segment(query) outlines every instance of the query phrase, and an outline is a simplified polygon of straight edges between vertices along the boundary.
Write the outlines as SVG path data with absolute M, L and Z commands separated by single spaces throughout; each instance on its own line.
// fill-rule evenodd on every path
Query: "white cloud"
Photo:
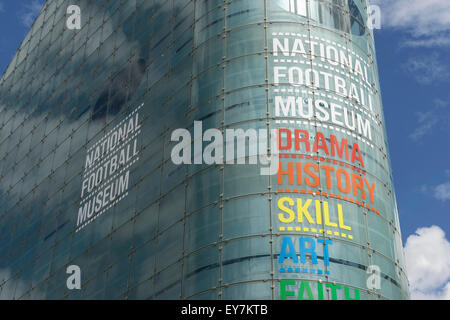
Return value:
M 381 6 L 384 19 L 383 23 L 388 26 L 406 29 L 407 30 L 418 36 L 427 35 L 431 33 L 436 33 L 450 31 L 450 2 L 447 0 L 380 0 L 371 2 L 377 3 Z
M 376 0 L 370 2 L 380 5 L 382 12 L 383 26 L 390 27 L 406 31 L 412 35 L 413 39 L 405 42 L 404 45 L 413 46 L 423 46 L 427 47 L 434 46 L 446 46 L 450 45 L 450 1 L 446 0 Z
M 443 289 L 439 290 L 436 292 L 429 293 L 425 293 L 418 291 L 416 291 L 412 292 L 412 296 L 411 299 L 416 300 L 450 300 L 450 282 L 448 282 Z
M 450 243 L 446 238 L 443 230 L 437 226 L 432 226 L 428 228 L 419 228 L 415 233 L 407 238 L 404 250 L 406 262 L 407 273 L 411 287 L 411 299 L 450 299 Z
M 2 2 L 0 2 L 0 13 L 3 12 L 4 12 L 4 6 Z
M 450 182 L 446 182 L 435 187 L 434 190 L 434 196 L 436 199 L 446 202 L 444 201 L 450 200 Z
M 31 27 L 35 19 L 38 15 L 44 3 L 40 0 L 32 0 L 31 4 L 26 4 L 24 13 L 20 16 L 21 21 L 24 26 L 28 28 Z

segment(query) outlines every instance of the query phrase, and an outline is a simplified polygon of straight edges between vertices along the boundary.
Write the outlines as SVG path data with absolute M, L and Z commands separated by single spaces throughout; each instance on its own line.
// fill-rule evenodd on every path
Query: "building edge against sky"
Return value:
M 367 0 L 234 0 L 62 1 L 47 1 L 0 81 L 0 299 L 344 299 L 409 299 L 409 295 L 380 91 L 372 30 L 366 29 Z M 268 176 L 260 174 L 263 164 L 220 163 L 207 164 L 205 155 L 213 144 L 202 134 L 215 127 L 224 135 L 232 129 L 276 133 L 279 172 Z M 173 158 L 173 151 L 180 145 L 170 137 L 179 128 L 188 130 L 192 139 L 192 158 L 179 165 Z M 67 28 L 67 6 L 76 4 L 81 10 L 81 30 Z M 70 290 L 66 284 L 70 264 L 81 268 L 81 290 Z

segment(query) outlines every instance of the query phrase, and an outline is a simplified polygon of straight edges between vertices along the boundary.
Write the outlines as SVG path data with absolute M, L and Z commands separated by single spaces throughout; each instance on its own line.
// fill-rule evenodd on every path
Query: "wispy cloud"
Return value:
M 436 107 L 440 108 L 447 107 L 449 104 L 449 102 L 445 100 L 439 98 L 435 98 L 434 101 Z
M 0 3 L 0 13 L 3 12 L 4 12 L 4 5 L 1 1 Z
M 407 60 L 403 66 L 404 69 L 411 74 L 418 83 L 427 85 L 432 83 L 435 81 L 449 80 L 450 76 L 450 71 L 448 65 L 442 61 L 441 56 L 435 52 L 431 54 L 424 56 L 412 57 Z
M 412 235 L 408 236 L 404 249 L 407 273 L 411 287 L 411 299 L 417 299 L 450 300 L 450 243 L 446 238 L 444 231 L 439 226 L 432 226 L 427 228 L 420 228 Z
M 432 186 L 428 185 L 425 184 L 421 186 L 420 191 L 425 194 L 430 195 L 436 199 L 445 202 L 449 200 L 450 200 L 450 181 L 447 181 L 440 184 Z M 450 177 L 450 170 L 445 170 L 444 172 L 444 176 L 449 177 Z
M 409 136 L 412 140 L 417 141 L 418 141 L 427 134 L 431 132 L 434 127 L 435 127 L 439 120 L 437 115 L 432 112 L 428 112 L 422 113 L 423 112 L 419 112 L 415 114 L 418 118 L 418 123 L 414 131 Z
M 433 101 L 434 105 L 429 108 L 426 112 L 416 112 L 417 122 L 414 130 L 409 136 L 410 139 L 416 142 L 420 141 L 423 137 L 432 132 L 433 129 L 436 128 L 445 126 L 444 122 L 448 121 L 449 116 L 447 111 L 445 108 L 450 104 L 447 101 L 437 98 Z
M 44 1 L 40 0 L 32 0 L 30 4 L 26 4 L 24 7 L 24 12 L 20 15 L 20 19 L 23 25 L 28 28 L 32 25 L 35 19 L 39 13 L 44 3 Z
M 446 46 L 450 45 L 450 1 L 445 0 L 371 0 L 372 3 L 380 5 L 382 9 L 383 26 L 399 29 L 408 32 L 413 38 L 404 42 L 403 45 L 416 47 L 419 46 L 429 47 L 436 46 Z
M 425 48 L 440 47 L 449 46 L 450 44 L 450 37 L 444 36 L 434 36 L 436 37 L 417 39 L 411 39 L 403 41 L 401 45 L 405 47 L 427 47 Z
M 440 200 L 446 202 L 444 201 L 450 200 L 450 182 L 446 182 L 435 187 L 434 190 L 434 195 L 436 199 Z

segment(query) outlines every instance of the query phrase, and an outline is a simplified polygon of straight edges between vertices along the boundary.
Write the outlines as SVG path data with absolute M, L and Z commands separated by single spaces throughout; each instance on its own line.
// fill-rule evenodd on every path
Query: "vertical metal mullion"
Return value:
M 221 189 L 219 205 L 220 218 L 219 251 L 219 300 L 222 300 L 223 292 L 222 293 L 223 287 L 223 213 L 225 182 L 224 184 L 225 176 L 225 164 L 220 166 L 221 174 Z M 227 43 L 226 40 L 227 32 L 226 17 L 227 11 L 226 0 L 224 0 L 223 15 L 224 13 L 223 29 L 222 40 L 223 38 L 222 59 L 222 91 L 221 95 L 222 111 L 222 119 L 220 127 L 223 137 L 225 133 L 225 80 L 226 58 Z
M 271 135 L 270 116 L 269 93 L 269 65 L 268 61 L 269 57 L 268 47 L 268 36 L 267 32 L 268 22 L 267 0 L 264 0 L 264 43 L 265 65 L 265 83 L 266 105 L 266 119 L 267 141 L 267 149 L 266 151 L 269 158 L 269 148 L 270 150 L 270 155 L 276 150 L 271 150 L 271 142 L 273 138 Z M 267 202 L 269 209 L 269 236 L 270 258 L 270 268 L 271 292 L 272 300 L 276 299 L 275 298 L 274 288 L 275 288 L 274 272 L 273 259 L 274 261 L 273 248 L 273 235 L 272 212 L 272 189 L 271 184 L 272 180 L 270 175 L 268 175 L 268 197 Z

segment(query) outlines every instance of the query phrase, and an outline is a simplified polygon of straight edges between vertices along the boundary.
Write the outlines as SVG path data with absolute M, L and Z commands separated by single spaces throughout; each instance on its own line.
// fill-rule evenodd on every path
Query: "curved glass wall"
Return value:
M 46 4 L 0 80 L 0 299 L 402 299 L 409 298 L 379 87 L 372 32 L 366 28 L 367 0 L 242 0 L 52 1 Z M 184 128 L 191 132 L 193 160 L 198 153 L 194 121 L 201 121 L 203 132 L 210 129 L 276 130 L 278 138 L 279 171 L 271 176 L 260 175 L 261 164 L 175 164 L 171 156 L 176 143 L 170 139 L 175 129 Z M 78 265 L 82 273 L 81 290 L 69 290 L 66 285 L 68 265 Z M 68 30 L 66 8 L 73 3 L 81 8 L 81 30 Z M 379 285 L 367 286 L 372 268 L 380 271 Z M 209 144 L 199 141 L 202 150 Z

